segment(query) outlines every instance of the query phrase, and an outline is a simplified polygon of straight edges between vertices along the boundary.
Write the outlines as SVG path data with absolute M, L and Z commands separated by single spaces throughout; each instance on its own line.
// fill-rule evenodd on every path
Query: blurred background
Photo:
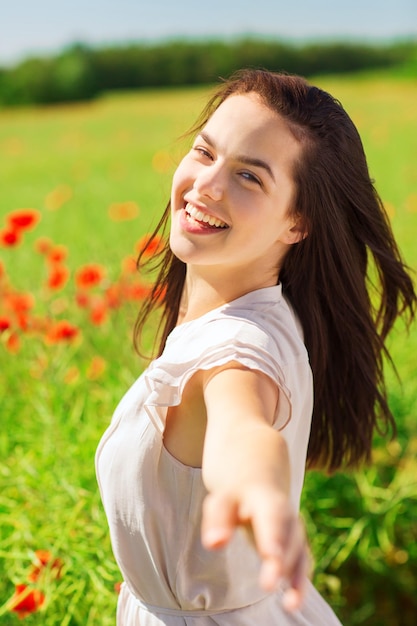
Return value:
M 70 3 L 57 3 L 52 0 L 40 0 L 35 4 L 25 0 L 17 0 L 2 7 L 0 47 L 1 65 L 10 64 L 29 56 L 55 53 L 77 42 L 95 46 L 101 46 L 171 39 L 219 38 L 223 40 L 246 35 L 292 40 L 328 40 L 391 41 L 396 38 L 415 38 L 417 34 L 417 8 L 414 0 L 357 0 L 329 3 L 324 0 L 303 0 L 297 3 L 268 2 L 268 0 L 259 0 L 255 5 L 248 0 L 238 2 L 214 0 L 208 5 L 198 7 L 190 0 L 184 0 L 175 5 L 167 0 L 160 0 L 150 3 L 120 0 L 116 10 L 113 3 L 108 0 L 74 0 Z
M 362 135 L 369 166 L 405 259 L 413 272 L 417 269 L 415 238 L 417 222 L 417 1 L 409 0 L 302 1 L 295 3 L 213 0 L 202 7 L 194 2 L 79 0 L 68 2 L 13 0 L 0 10 L 0 394 L 2 411 L 0 435 L 0 625 L 13 626 L 22 622 L 45 626 L 109 626 L 114 623 L 120 575 L 113 558 L 94 472 L 94 452 L 118 401 L 147 363 L 133 350 L 132 331 L 137 312 L 150 288 L 150 277 L 136 271 L 137 253 L 144 248 L 150 257 L 158 250 L 158 239 L 149 244 L 149 235 L 169 197 L 171 176 L 188 143 L 177 139 L 193 124 L 216 81 L 244 65 L 302 74 L 340 99 Z M 401 381 L 387 362 L 388 397 L 398 425 L 398 438 L 375 437 L 373 464 L 363 470 L 331 476 L 311 472 L 306 479 L 302 508 L 316 563 L 314 581 L 346 626 L 415 626 L 417 611 L 417 384 L 416 373 L 417 331 L 398 322 L 389 344 Z M 156 318 L 151 324 L 141 349 L 150 353 Z
M 71 3 L 57 3 L 50 0 L 40 0 L 36 5 L 24 0 L 17 0 L 3 9 L 0 29 L 0 104 L 13 104 L 67 101 L 89 98 L 109 89 L 204 83 L 211 82 L 243 65 L 264 65 L 308 75 L 326 72 L 343 72 L 367 68 L 394 66 L 414 58 L 417 32 L 417 3 L 413 0 L 355 0 L 330 4 L 323 0 L 284 3 L 261 0 L 254 5 L 250 1 L 230 2 L 215 0 L 208 5 L 197 7 L 189 0 L 174 5 L 167 0 L 150 3 L 138 3 L 131 0 L 121 0 L 115 10 L 113 3 L 106 0 L 75 0 Z

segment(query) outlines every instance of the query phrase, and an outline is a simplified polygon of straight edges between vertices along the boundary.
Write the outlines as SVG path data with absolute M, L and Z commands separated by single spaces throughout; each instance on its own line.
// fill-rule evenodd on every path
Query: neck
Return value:
M 221 268 L 218 275 L 213 275 L 212 267 L 207 276 L 202 270 L 197 271 L 193 268 L 187 267 L 187 274 L 181 299 L 177 325 L 193 320 L 214 309 L 258 289 L 273 286 L 278 283 L 278 276 L 275 274 L 269 278 L 252 278 L 248 276 L 228 277 Z

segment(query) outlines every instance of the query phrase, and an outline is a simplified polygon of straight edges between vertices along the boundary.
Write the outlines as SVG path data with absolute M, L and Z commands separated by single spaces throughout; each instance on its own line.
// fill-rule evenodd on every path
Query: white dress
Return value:
M 341 626 L 334 613 L 310 583 L 303 609 L 292 614 L 286 613 L 281 604 L 282 591 L 267 593 L 258 586 L 260 560 L 244 532 L 238 529 L 230 543 L 223 550 L 207 551 L 202 547 L 200 539 L 201 506 L 206 493 L 200 469 L 184 465 L 172 456 L 163 445 L 163 434 L 167 407 L 179 404 L 185 384 L 197 370 L 212 368 L 232 360 L 270 376 L 280 388 L 280 398 L 274 426 L 281 431 L 289 446 L 292 483 L 291 500 L 298 511 L 303 480 L 313 401 L 312 375 L 299 326 L 278 285 L 252 292 L 176 328 L 171 332 L 162 355 L 152 363 L 126 394 L 116 409 L 112 422 L 99 444 L 96 456 L 96 468 L 103 504 L 108 520 L 114 554 L 124 579 L 118 603 L 117 622 L 118 626 Z

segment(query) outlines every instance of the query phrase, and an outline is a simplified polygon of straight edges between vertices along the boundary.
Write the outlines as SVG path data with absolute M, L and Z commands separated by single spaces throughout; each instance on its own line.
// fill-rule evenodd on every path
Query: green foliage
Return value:
M 19 623 L 18 617 L 11 613 L 7 602 L 12 596 L 15 584 L 25 582 L 35 549 L 48 550 L 64 564 L 59 581 L 49 574 L 41 583 L 47 601 L 40 612 L 27 617 L 28 624 L 113 624 L 116 599 L 114 585 L 121 577 L 111 556 L 107 530 L 92 468 L 99 423 L 105 426 L 111 406 L 115 404 L 117 392 L 121 393 L 120 376 L 116 381 L 109 372 L 105 389 L 98 383 L 86 383 L 86 378 L 77 385 L 65 383 L 65 374 L 69 363 L 75 363 L 83 370 L 81 353 L 66 349 L 49 352 L 43 381 L 26 372 L 24 379 L 17 363 L 10 363 L 7 379 L 8 394 L 3 403 L 4 427 L 1 442 L 2 458 L 7 459 L 0 472 L 1 493 L 0 498 L 0 555 L 2 578 L 0 589 L 0 624 L 11 625 Z M 36 363 L 42 349 L 39 345 L 34 355 L 23 354 L 26 363 Z
M 32 292 L 42 310 L 57 318 L 64 316 L 83 327 L 83 340 L 69 345 L 49 345 L 30 335 L 23 337 L 19 353 L 6 351 L 6 334 L 0 334 L 0 392 L 2 400 L 2 424 L 0 440 L 0 625 L 13 626 L 22 623 L 9 608 L 15 585 L 25 581 L 36 550 L 47 550 L 64 563 L 60 579 L 46 569 L 42 584 L 46 604 L 25 619 L 25 623 L 46 626 L 109 626 L 115 622 L 116 584 L 121 579 L 111 552 L 107 528 L 94 473 L 94 452 L 119 399 L 144 366 L 132 349 L 131 332 L 136 309 L 126 305 L 97 328 L 74 305 L 72 289 L 49 294 L 44 290 L 45 268 L 33 247 L 39 235 L 50 237 L 55 243 L 67 246 L 70 271 L 87 262 L 104 264 L 109 278 L 118 275 L 121 260 L 134 252 L 136 242 L 154 224 L 168 196 L 170 176 L 179 157 L 171 142 L 190 125 L 206 99 L 206 89 L 160 90 L 105 97 L 84 105 L 19 110 L 0 113 L 2 203 L 0 211 L 0 230 L 7 212 L 20 207 L 34 207 L 42 213 L 42 221 L 17 249 L 0 248 L 1 261 L 15 287 Z M 380 436 L 375 442 L 374 464 L 364 471 L 330 477 L 313 472 L 307 476 L 302 507 L 316 563 L 315 584 L 335 608 L 345 626 L 414 626 L 417 607 L 415 594 L 417 563 L 417 428 L 417 382 L 415 378 L 416 327 L 408 337 L 400 324 L 392 335 L 390 347 L 403 384 L 387 369 L 390 400 L 398 425 L 398 440 L 390 443 Z M 416 270 L 417 184 L 414 156 L 417 151 L 416 83 L 398 78 L 325 78 L 317 82 L 343 102 L 362 134 L 371 169 L 408 263 Z M 133 219 L 115 222 L 108 217 L 113 203 L 136 202 L 140 214 Z M 66 61 L 73 81 L 83 81 L 83 67 Z M 105 359 L 106 369 L 96 377 L 91 376 L 92 359 Z
M 60 102 L 89 99 L 108 90 L 211 83 L 242 67 L 251 66 L 263 67 L 275 71 L 284 71 L 305 75 L 350 72 L 361 70 L 401 66 L 416 58 L 416 44 L 412 42 L 398 43 L 387 45 L 371 45 L 339 42 L 298 45 L 272 40 L 248 38 L 231 41 L 169 41 L 158 44 L 141 44 L 93 49 L 81 44 L 75 44 L 56 57 L 41 59 L 30 59 L 11 69 L 2 71 L 0 75 L 0 105 Z

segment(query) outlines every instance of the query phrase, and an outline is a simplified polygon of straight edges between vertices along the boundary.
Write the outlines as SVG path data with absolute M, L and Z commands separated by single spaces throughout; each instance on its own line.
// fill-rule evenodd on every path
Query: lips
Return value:
M 229 228 L 227 224 L 221 220 L 213 216 L 202 211 L 191 204 L 187 203 L 184 208 L 187 217 L 191 218 L 196 221 L 217 229 L 222 229 Z

